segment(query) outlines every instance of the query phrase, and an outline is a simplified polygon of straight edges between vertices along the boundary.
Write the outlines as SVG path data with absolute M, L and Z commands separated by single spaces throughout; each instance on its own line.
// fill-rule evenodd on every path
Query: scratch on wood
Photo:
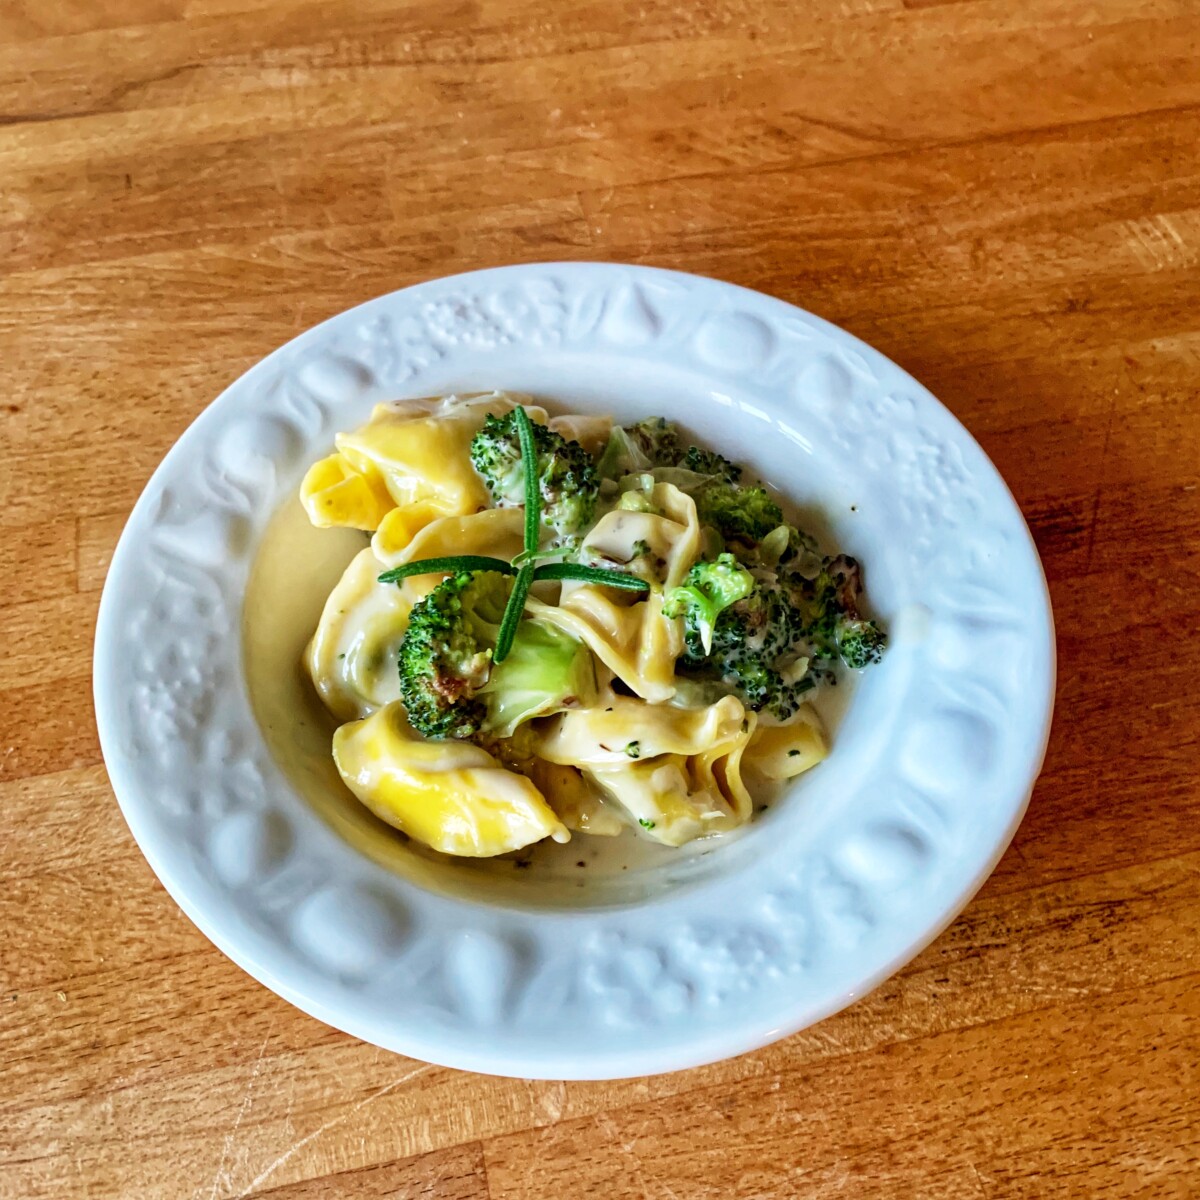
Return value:
M 431 1064 L 424 1064 L 372 1093 L 342 1113 L 328 1121 L 290 1146 L 253 1179 L 237 1196 L 237 1200 L 245 1200 L 264 1182 L 297 1153 L 306 1146 L 332 1129 L 341 1125 L 373 1102 L 413 1079 L 432 1070 Z
M 250 1105 L 255 1084 L 260 1072 L 266 1048 L 274 1029 L 274 1022 L 272 1022 L 262 1043 L 245 1089 L 241 1104 L 231 1129 L 224 1137 L 221 1159 L 213 1178 L 209 1194 L 209 1200 L 214 1200 L 219 1186 L 229 1182 L 225 1167 L 244 1116 Z
M 1196 259 L 1195 239 L 1191 244 L 1178 228 L 1182 224 L 1185 232 L 1193 232 L 1187 228 L 1193 223 L 1191 213 L 1161 214 L 1125 222 L 1124 226 L 1131 251 L 1146 270 L 1157 271 L 1187 265 Z

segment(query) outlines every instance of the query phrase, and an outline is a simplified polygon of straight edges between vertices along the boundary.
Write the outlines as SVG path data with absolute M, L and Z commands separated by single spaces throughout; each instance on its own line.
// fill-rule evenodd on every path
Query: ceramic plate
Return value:
M 205 411 L 164 459 L 127 522 L 104 589 L 95 644 L 95 698 L 103 752 L 124 816 L 151 866 L 185 912 L 221 950 L 265 985 L 313 1016 L 375 1044 L 435 1063 L 521 1077 L 606 1078 L 669 1071 L 739 1054 L 799 1029 L 853 1002 L 910 959 L 952 919 L 991 871 L 1020 821 L 1045 749 L 1055 680 L 1052 620 L 1041 565 L 1018 508 L 985 454 L 943 406 L 891 361 L 836 327 L 784 302 L 706 278 L 616 264 L 551 264 L 494 269 L 425 283 L 361 305 L 303 334 L 252 368 Z M 804 776 L 751 827 L 678 882 L 600 904 L 581 888 L 577 904 L 482 903 L 418 887 L 354 849 L 294 791 L 270 754 L 253 718 L 242 667 L 241 610 L 249 573 L 266 524 L 337 431 L 362 423 L 377 399 L 496 388 L 531 392 L 565 408 L 672 417 L 827 519 L 836 545 L 864 561 L 869 599 L 893 632 L 885 663 L 864 674 L 825 763 Z

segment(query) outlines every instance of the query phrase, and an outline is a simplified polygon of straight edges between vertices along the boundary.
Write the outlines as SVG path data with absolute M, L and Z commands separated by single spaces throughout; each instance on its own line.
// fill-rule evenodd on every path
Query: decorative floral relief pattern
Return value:
M 779 303 L 690 277 L 600 265 L 516 268 L 442 281 L 375 301 L 313 330 L 238 382 L 195 430 L 161 470 L 131 520 L 137 545 L 115 565 L 122 596 L 97 657 L 124 697 L 116 716 L 102 720 L 106 752 L 119 745 L 137 767 L 136 789 L 120 797 L 136 833 L 145 813 L 185 830 L 210 893 L 192 903 L 228 905 L 278 943 L 271 973 L 298 996 L 334 977 L 347 996 L 385 981 L 394 1000 L 394 1029 L 375 1032 L 385 1044 L 444 1058 L 404 1014 L 435 1009 L 439 1027 L 457 1031 L 469 1066 L 472 1038 L 564 1037 L 595 1023 L 614 1031 L 678 1028 L 681 1013 L 703 1024 L 733 1023 L 748 1007 L 787 1016 L 806 987 L 819 1007 L 840 991 L 848 995 L 913 937 L 902 899 L 915 880 L 963 873 L 948 857 L 964 824 L 954 802 L 983 788 L 1014 723 L 1043 721 L 1027 704 L 1029 672 L 998 673 L 969 652 L 980 638 L 1001 639 L 1008 661 L 1038 663 L 1038 623 L 1027 620 L 1013 562 L 1036 576 L 1036 562 L 1016 514 L 989 465 L 943 410 L 890 365 L 862 354 L 846 336 Z M 450 360 L 478 363 L 499 350 L 564 346 L 618 354 L 654 354 L 776 397 L 776 413 L 801 419 L 823 454 L 887 479 L 909 571 L 929 579 L 928 611 L 952 631 L 936 657 L 915 649 L 930 683 L 906 701 L 908 719 L 894 742 L 892 792 L 787 870 L 756 880 L 759 901 L 697 922 L 695 896 L 641 910 L 581 911 L 576 936 L 546 940 L 538 916 L 513 912 L 484 929 L 470 907 L 445 904 L 371 872 L 296 815 L 255 728 L 240 687 L 239 609 L 257 538 L 290 470 L 320 453 L 341 405 L 369 393 L 419 392 L 421 374 Z M 999 837 L 1021 803 L 1009 796 L 996 818 Z M 160 873 L 172 873 L 171 850 L 146 851 Z M 594 1074 L 611 1045 L 597 1031 Z M 857 975 L 841 969 L 861 950 Z

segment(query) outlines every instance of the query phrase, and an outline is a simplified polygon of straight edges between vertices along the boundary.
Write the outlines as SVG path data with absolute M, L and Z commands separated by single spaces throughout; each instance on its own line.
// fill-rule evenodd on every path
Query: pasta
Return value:
M 341 726 L 334 735 L 333 754 L 340 773 L 354 794 L 381 819 L 443 853 L 469 857 L 489 857 L 515 850 L 546 837 L 565 842 L 570 836 L 533 783 L 524 776 L 504 768 L 484 749 L 463 741 L 430 741 L 413 735 L 400 704 L 393 701 L 365 719 Z
M 425 525 L 404 539 L 397 538 L 398 529 L 385 521 L 372 538 L 372 548 L 378 561 L 390 568 L 412 561 L 456 554 L 489 554 L 509 560 L 522 550 L 523 513 L 518 508 L 495 508 L 463 516 L 442 517 Z M 428 575 L 412 576 L 404 580 L 400 586 L 413 603 L 429 593 L 447 573 L 440 572 Z M 395 509 L 393 516 L 404 510 Z
M 742 728 L 746 711 L 737 697 L 727 696 L 706 707 L 693 709 L 653 704 L 637 699 L 612 695 L 606 704 L 563 714 L 548 721 L 536 744 L 536 754 L 549 762 L 590 768 L 619 765 L 644 757 L 651 758 L 666 754 L 696 755 L 715 745 L 727 743 Z
M 611 672 L 639 696 L 655 704 L 669 700 L 676 690 L 674 664 L 682 649 L 681 621 L 663 618 L 663 590 L 677 586 L 698 555 L 700 534 L 694 501 L 670 483 L 653 483 L 644 499 L 646 510 L 617 509 L 604 515 L 583 540 L 581 556 L 587 561 L 645 571 L 660 589 L 636 604 L 604 587 L 591 584 L 564 585 L 561 601 L 557 606 L 531 604 L 531 611 L 582 639 Z
M 741 469 L 716 452 L 687 444 L 678 428 L 659 417 L 621 427 L 606 415 L 549 415 L 526 396 L 493 393 L 379 404 L 364 427 L 336 438 L 336 452 L 310 467 L 300 495 L 313 525 L 355 527 L 373 535 L 331 592 L 304 659 L 317 693 L 337 721 L 333 758 L 350 792 L 382 820 L 443 854 L 472 857 L 503 855 L 545 840 L 633 835 L 673 848 L 750 823 L 763 790 L 817 767 L 830 750 L 811 697 L 839 674 L 878 662 L 887 640 L 881 626 L 858 611 L 862 574 L 853 558 L 823 556 L 762 487 L 741 481 Z
M 812 768 L 828 756 L 828 746 L 817 715 L 810 705 L 805 705 L 794 723 L 780 726 L 760 725 L 746 750 L 746 762 L 767 779 L 778 781 L 790 779 Z
M 377 582 L 382 566 L 368 547 L 354 558 L 326 602 L 318 627 L 306 651 L 305 664 L 324 705 L 340 720 L 356 719 L 399 699 L 400 689 L 395 663 L 412 603 L 400 589 Z
M 487 415 L 509 412 L 521 398 L 493 394 L 442 400 L 419 400 L 377 405 L 365 427 L 335 437 L 337 453 L 312 466 L 301 485 L 301 499 L 313 524 L 320 526 L 344 525 L 369 531 L 377 529 L 398 507 L 412 532 L 440 516 L 461 516 L 488 507 L 488 494 L 470 462 L 467 448 Z

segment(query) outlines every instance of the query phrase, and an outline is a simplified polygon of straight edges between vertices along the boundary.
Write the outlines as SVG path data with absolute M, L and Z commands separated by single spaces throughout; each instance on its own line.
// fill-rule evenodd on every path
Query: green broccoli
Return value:
M 727 655 L 722 661 L 723 681 L 737 693 L 747 708 L 756 711 L 765 711 L 780 722 L 786 721 L 795 714 L 802 702 L 802 696 L 815 686 L 815 680 L 807 671 L 796 679 L 790 679 L 788 674 L 770 663 L 769 656 L 749 649 L 737 654 Z
M 761 486 L 742 487 L 727 483 L 716 483 L 701 490 L 696 498 L 697 510 L 700 521 L 715 528 L 727 541 L 757 542 L 782 523 L 782 510 Z
M 778 589 L 756 579 L 752 591 L 721 613 L 714 625 L 711 655 L 717 657 L 744 653 L 748 650 L 766 656 L 769 662 L 789 652 L 796 628 L 796 613 L 785 594 Z M 686 652 L 695 657 L 692 646 Z
M 491 658 L 512 581 L 497 572 L 462 572 L 448 578 L 413 607 L 399 651 L 400 691 L 410 722 L 417 731 L 431 738 L 467 738 L 479 731 L 486 716 L 486 705 L 474 695 L 487 682 Z
M 525 619 L 518 625 L 510 651 L 501 663 L 493 665 L 489 678 L 478 694 L 485 699 L 487 713 L 483 730 L 501 738 L 511 737 L 517 726 L 528 720 L 593 703 L 596 691 L 595 667 L 591 654 L 582 642 L 549 623 L 535 619 Z
M 886 633 L 876 622 L 862 617 L 858 610 L 858 600 L 862 590 L 860 567 L 856 560 L 845 554 L 823 561 L 815 576 L 810 579 L 796 573 L 785 575 L 783 580 L 797 615 L 797 637 L 808 643 L 808 653 L 813 659 L 827 661 L 839 658 L 850 668 L 859 669 L 880 661 L 887 643 Z
M 679 662 L 683 669 L 719 679 L 743 700 L 747 707 L 756 711 L 764 710 L 781 721 L 793 716 L 800 703 L 800 697 L 815 684 L 795 652 L 796 613 L 786 596 L 777 588 L 756 580 L 744 568 L 738 567 L 753 584 L 752 590 L 720 611 L 713 624 L 710 647 L 705 648 L 700 630 L 689 623 L 685 630 L 685 651 Z
M 844 663 L 852 669 L 861 669 L 881 661 L 887 640 L 886 634 L 874 621 L 843 615 L 836 624 L 836 640 L 838 650 Z
M 754 587 L 754 578 L 731 554 L 721 553 L 715 561 L 699 561 L 693 565 L 681 585 L 667 592 L 662 612 L 669 618 L 684 617 L 686 642 L 690 654 L 698 647 L 703 657 L 712 650 L 714 627 L 721 613 L 731 605 L 749 595 Z
M 625 433 L 651 466 L 678 466 L 683 453 L 677 426 L 661 417 L 651 417 L 624 428 Z
M 567 440 L 544 425 L 532 423 L 542 501 L 542 521 L 554 534 L 556 544 L 570 544 L 591 524 L 599 490 L 599 480 L 591 456 L 578 442 Z M 497 506 L 521 506 L 524 502 L 524 475 L 519 437 L 514 414 L 510 412 L 502 417 L 488 416 L 483 427 L 473 438 L 470 449 L 471 460 Z
M 742 468 L 717 452 L 685 443 L 677 426 L 661 417 L 652 417 L 628 426 L 614 428 L 598 466 L 601 478 L 617 479 L 624 475 L 641 473 L 657 468 L 677 469 L 711 477 L 727 484 L 736 484 L 742 474 Z
M 653 475 L 646 473 L 625 475 L 620 482 L 620 493 L 616 506 L 619 510 L 651 513 L 657 515 L 661 515 L 661 510 L 655 502 L 653 494 L 656 481 Z
M 755 544 L 739 543 L 736 548 L 739 557 L 747 566 L 775 572 L 782 571 L 786 574 L 798 573 L 804 567 L 810 568 L 823 561 L 817 551 L 817 543 L 811 536 L 784 522 L 777 526 Z
M 718 453 L 692 445 L 685 452 L 678 465 L 684 468 L 698 473 L 717 477 L 726 484 L 736 484 L 742 475 L 743 468 Z
M 399 650 L 400 691 L 412 728 L 430 739 L 467 739 L 486 732 L 505 738 L 523 721 L 589 702 L 595 689 L 594 669 L 586 648 L 574 638 L 533 619 L 519 623 L 511 651 L 503 663 L 493 666 L 491 658 L 514 579 L 496 572 L 461 572 L 446 579 L 413 607 Z

